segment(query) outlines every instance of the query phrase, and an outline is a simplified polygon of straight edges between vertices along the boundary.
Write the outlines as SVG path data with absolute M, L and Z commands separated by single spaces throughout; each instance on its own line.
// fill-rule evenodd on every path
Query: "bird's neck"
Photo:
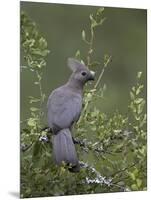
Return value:
M 67 86 L 73 90 L 73 91 L 81 94 L 82 96 L 83 90 L 83 84 L 79 81 L 73 78 L 70 78 L 68 82 L 67 81 Z

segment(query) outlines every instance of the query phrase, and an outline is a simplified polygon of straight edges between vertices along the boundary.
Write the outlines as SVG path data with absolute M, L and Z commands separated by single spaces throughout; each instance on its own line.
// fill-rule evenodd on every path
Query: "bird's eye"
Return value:
M 80 73 L 83 75 L 81 76 L 84 76 L 88 73 L 85 72 Z

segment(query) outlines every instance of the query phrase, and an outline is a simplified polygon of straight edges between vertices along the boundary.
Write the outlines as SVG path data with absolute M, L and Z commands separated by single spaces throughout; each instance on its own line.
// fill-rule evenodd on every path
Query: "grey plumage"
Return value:
M 68 65 L 73 72 L 70 77 L 66 84 L 54 90 L 51 94 L 48 99 L 47 108 L 48 112 L 47 114 L 49 127 L 53 130 L 53 152 L 55 163 L 60 166 L 64 161 L 67 165 L 71 165 L 70 172 L 78 172 L 80 168 L 79 169 L 79 164 L 74 144 L 72 138 L 71 133 L 72 125 L 79 119 L 82 108 L 82 97 L 83 87 L 86 82 L 94 79 L 94 72 L 90 71 L 87 67 L 78 61 L 72 58 L 68 58 Z
M 63 161 L 68 164 L 71 164 L 73 166 L 78 166 L 78 160 L 77 155 L 74 144 L 72 138 L 71 133 L 69 129 L 64 129 L 60 131 L 53 137 L 53 153 L 55 161 L 56 164 L 60 165 L 62 162 Z

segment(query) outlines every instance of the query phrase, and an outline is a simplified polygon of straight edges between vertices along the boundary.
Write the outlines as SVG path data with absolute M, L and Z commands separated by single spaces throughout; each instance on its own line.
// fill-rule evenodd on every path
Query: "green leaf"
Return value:
M 136 184 L 132 184 L 131 186 L 132 190 L 136 191 L 137 189 L 138 191 L 138 188 Z
M 41 81 L 42 77 L 40 74 L 37 74 L 38 80 Z
M 37 49 L 33 49 L 31 53 L 36 55 L 43 56 L 43 57 L 47 55 L 50 51 L 46 49 L 44 50 Z
M 39 82 L 34 82 L 35 85 L 39 85 Z
M 136 178 L 135 179 L 135 174 L 133 172 L 129 172 L 129 174 L 132 180 L 134 181 Z
M 134 100 L 135 98 L 135 96 L 133 92 L 130 92 L 130 96 L 131 100 Z
M 137 185 L 139 188 L 142 184 L 142 180 L 140 179 L 136 179 Z
M 104 18 L 100 20 L 100 23 L 99 21 L 97 25 L 102 25 L 106 19 L 105 16 Z
M 44 101 L 46 97 L 45 93 L 44 95 L 43 93 L 41 99 L 42 97 L 42 101 Z
M 138 72 L 137 74 L 137 78 L 140 79 L 142 75 L 142 72 Z
M 107 54 L 105 54 L 104 57 L 104 65 L 108 64 L 111 58 L 112 57 Z
M 43 50 L 42 52 L 41 50 L 41 54 L 43 57 L 47 56 L 48 52 L 49 53 L 51 52 L 48 50 Z
M 135 92 L 135 86 L 133 86 L 132 89 L 133 92 Z
M 94 19 L 92 14 L 90 14 L 89 19 L 90 17 L 91 24 L 91 28 L 93 28 L 98 25 L 95 19 Z
M 35 127 L 36 123 L 34 118 L 29 118 L 27 124 L 32 127 Z
M 136 100 L 135 98 L 135 103 L 138 104 L 142 103 L 144 100 L 143 98 L 137 98 Z
M 136 175 L 134 176 L 137 176 L 139 172 L 137 168 L 135 168 L 136 169 L 132 172 Z
M 104 9 L 104 7 L 102 7 L 97 10 L 97 15 L 99 15 L 103 13 Z
M 89 17 L 92 22 L 93 20 L 93 15 L 91 13 Z
M 86 35 L 84 29 L 82 32 L 82 38 L 85 42 L 86 38 Z
M 136 90 L 136 95 L 140 94 L 144 86 L 142 85 L 140 85 Z
M 81 58 L 80 62 L 85 65 L 85 63 Z
M 77 50 L 75 54 L 75 56 L 76 58 L 80 58 L 80 50 Z
M 143 100 L 138 106 L 138 114 L 141 114 L 143 111 L 145 103 L 145 102 L 144 98 Z
M 39 109 L 35 107 L 31 107 L 30 110 L 33 112 L 35 112 L 39 110 Z
M 93 49 L 92 48 L 87 52 L 90 54 L 94 53 L 93 52 Z
M 47 48 L 47 42 L 42 36 L 39 40 L 39 45 L 40 49 L 44 49 Z
M 143 118 L 140 123 L 140 127 L 142 127 L 146 122 L 147 116 L 148 115 L 144 114 Z
M 89 101 L 92 99 L 92 94 L 90 93 L 88 93 L 86 97 L 86 100 Z
M 40 101 L 40 99 L 34 98 L 35 99 L 30 99 L 29 103 L 35 103 Z

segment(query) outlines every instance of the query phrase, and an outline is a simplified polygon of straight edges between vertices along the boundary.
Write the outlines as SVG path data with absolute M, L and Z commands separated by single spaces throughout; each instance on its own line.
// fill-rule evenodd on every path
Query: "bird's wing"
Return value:
M 78 120 L 81 112 L 82 106 L 82 99 L 81 95 L 74 93 L 68 90 L 62 89 L 63 88 L 55 90 L 54 90 L 52 94 L 50 96 L 48 100 L 47 108 L 48 110 L 48 123 L 50 127 L 56 126 L 62 128 L 69 128 L 72 124 L 73 123 Z

